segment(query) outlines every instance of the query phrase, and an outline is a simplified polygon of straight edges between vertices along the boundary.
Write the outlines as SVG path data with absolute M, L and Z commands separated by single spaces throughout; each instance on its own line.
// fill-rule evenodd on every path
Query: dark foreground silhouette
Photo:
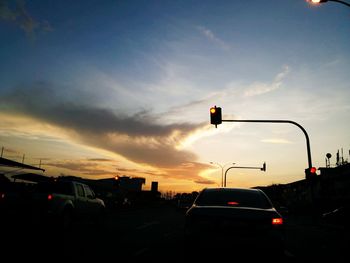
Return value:
M 273 259 L 281 255 L 280 262 L 302 262 L 306 260 L 337 262 L 348 262 L 349 256 L 349 235 L 341 226 L 319 223 L 315 224 L 310 216 L 290 215 L 286 218 L 286 243 L 283 255 L 268 253 L 257 245 L 244 244 L 239 242 L 234 235 L 223 238 L 219 235 L 215 237 L 187 240 L 185 236 L 185 212 L 170 204 L 161 203 L 144 207 L 122 210 L 108 211 L 98 224 L 90 220 L 75 222 L 69 229 L 63 229 L 54 225 L 36 221 L 29 218 L 24 215 L 11 217 L 1 214 L 2 245 L 1 258 L 11 260 L 22 259 L 27 261 L 32 259 L 53 260 L 108 260 L 115 261 L 119 260 L 142 261 L 149 259 L 158 262 L 171 261 L 183 262 L 189 259 L 194 260 L 210 258 L 214 260 L 225 259 L 233 260 L 239 258 L 248 260 L 263 259 Z

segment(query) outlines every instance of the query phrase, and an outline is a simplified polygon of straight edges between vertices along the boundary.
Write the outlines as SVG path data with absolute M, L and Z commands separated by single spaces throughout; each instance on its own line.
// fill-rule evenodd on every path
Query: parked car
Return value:
M 186 216 L 185 232 L 186 236 L 186 246 L 191 248 L 191 250 L 200 254 L 210 252 L 217 253 L 217 248 L 228 253 L 249 253 L 246 255 L 258 255 L 254 252 L 260 252 L 259 256 L 263 254 L 272 254 L 278 257 L 283 256 L 284 247 L 283 218 L 273 206 L 270 200 L 262 190 L 254 189 L 224 188 L 206 188 L 199 194 L 191 208 L 187 211 Z M 197 248 L 192 249 L 193 245 Z
M 105 209 L 104 201 L 96 197 L 96 196 L 92 189 L 86 184 L 78 182 L 66 180 L 51 181 L 53 182 L 38 183 L 36 190 L 32 197 L 32 206 L 34 213 L 42 219 L 57 222 L 63 227 L 65 228 L 69 227 L 74 220 L 80 220 L 91 219 L 97 222 Z

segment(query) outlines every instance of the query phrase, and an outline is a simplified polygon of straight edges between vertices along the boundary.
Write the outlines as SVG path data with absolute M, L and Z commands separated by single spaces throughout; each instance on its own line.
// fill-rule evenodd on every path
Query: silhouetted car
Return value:
M 96 197 L 96 196 L 92 189 L 87 185 L 79 182 L 59 180 L 54 182 L 44 183 L 40 183 L 38 184 L 35 192 L 32 197 L 32 207 L 39 216 L 49 219 L 59 220 L 58 222 L 62 227 L 67 228 L 72 223 L 73 219 L 78 219 L 82 220 L 90 218 L 97 222 L 104 211 L 105 207 L 104 201 Z
M 272 253 L 279 257 L 283 255 L 284 247 L 283 220 L 282 216 L 278 213 L 267 196 L 263 191 L 255 189 L 223 188 L 206 188 L 199 194 L 191 208 L 186 212 L 186 221 L 185 230 L 187 247 L 195 245 L 204 251 L 212 251 L 215 247 L 227 252 L 232 252 L 236 254 L 245 253 L 252 255 L 257 251 L 262 255 Z

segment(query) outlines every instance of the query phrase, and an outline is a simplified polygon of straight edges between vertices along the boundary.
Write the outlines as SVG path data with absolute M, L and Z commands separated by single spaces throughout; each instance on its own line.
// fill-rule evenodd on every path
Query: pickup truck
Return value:
M 31 197 L 32 212 L 34 216 L 42 218 L 46 221 L 58 223 L 61 227 L 66 228 L 70 226 L 74 220 L 80 220 L 91 219 L 95 221 L 98 221 L 104 211 L 105 207 L 104 201 L 96 197 L 96 196 L 92 189 L 86 184 L 80 182 L 65 180 L 54 180 L 56 181 L 42 183 L 38 183 Z

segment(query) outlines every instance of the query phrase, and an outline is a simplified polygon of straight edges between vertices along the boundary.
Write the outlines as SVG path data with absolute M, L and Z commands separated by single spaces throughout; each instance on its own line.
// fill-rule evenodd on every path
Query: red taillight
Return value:
M 272 218 L 272 225 L 282 225 L 283 223 L 283 219 L 281 218 Z
M 52 200 L 53 198 L 52 194 L 48 194 L 47 198 L 48 200 Z
M 5 198 L 5 193 L 0 193 L 0 198 L 3 199 Z
M 229 205 L 238 205 L 239 203 L 234 201 L 230 201 L 226 203 Z

